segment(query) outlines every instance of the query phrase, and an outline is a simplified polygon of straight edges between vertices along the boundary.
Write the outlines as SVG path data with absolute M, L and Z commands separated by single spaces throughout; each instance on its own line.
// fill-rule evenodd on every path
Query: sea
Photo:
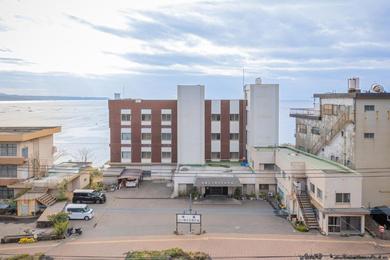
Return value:
M 72 160 L 80 160 L 82 154 L 88 154 L 88 159 L 97 167 L 104 165 L 109 159 L 109 139 L 108 104 L 108 100 L 87 100 L 43 101 L 0 101 L 0 126 L 61 126 L 62 131 L 54 136 L 54 143 L 57 153 L 57 163 Z M 280 144 L 294 144 L 295 119 L 289 117 L 289 108 L 303 108 L 312 106 L 312 100 L 281 100 L 279 110 L 279 140 Z

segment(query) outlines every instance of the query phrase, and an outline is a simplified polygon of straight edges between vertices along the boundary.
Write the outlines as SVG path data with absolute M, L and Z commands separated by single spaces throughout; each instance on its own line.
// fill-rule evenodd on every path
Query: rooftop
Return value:
M 352 93 L 316 93 L 312 96 L 315 98 L 324 98 L 322 99 L 331 98 L 347 98 L 366 99 L 390 99 L 390 93 L 385 92 L 381 93 L 369 92 L 356 92 Z
M 295 163 L 304 162 L 306 169 L 315 170 L 320 170 L 326 173 L 354 173 L 354 171 L 348 168 L 343 165 L 333 161 L 325 159 L 315 155 L 301 151 L 301 150 L 288 146 L 280 146 L 278 147 L 255 147 L 258 151 L 270 149 L 277 149 L 278 152 L 283 155 L 283 159 L 291 163 Z
M 55 134 L 55 133 L 59 133 L 61 131 L 61 127 L 57 126 L 50 126 L 46 127 L 0 127 L 0 141 L 26 141 Z

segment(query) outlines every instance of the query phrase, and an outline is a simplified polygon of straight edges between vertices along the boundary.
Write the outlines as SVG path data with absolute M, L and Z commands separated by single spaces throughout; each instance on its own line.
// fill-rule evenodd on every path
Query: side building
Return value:
M 315 101 L 315 108 L 307 108 L 291 109 L 290 116 L 296 118 L 296 144 L 297 148 L 342 164 L 361 173 L 364 177 L 363 184 L 363 203 L 368 207 L 384 205 L 390 205 L 390 159 L 389 155 L 390 149 L 390 93 L 385 93 L 382 86 L 374 84 L 369 91 L 364 92 L 360 90 L 358 77 L 349 79 L 348 93 L 336 93 L 314 94 Z
M 12 198 L 16 195 L 13 188 L 9 188 L 9 186 L 33 177 L 44 176 L 53 164 L 53 155 L 54 151 L 53 142 L 53 135 L 61 131 L 61 127 L 0 127 L 0 199 L 7 199 Z

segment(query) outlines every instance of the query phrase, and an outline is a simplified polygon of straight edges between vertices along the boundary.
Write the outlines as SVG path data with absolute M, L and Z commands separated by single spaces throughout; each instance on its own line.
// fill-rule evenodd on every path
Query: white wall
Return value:
M 198 85 L 179 85 L 177 90 L 178 94 L 177 128 L 178 142 L 178 163 L 185 164 L 204 164 L 205 152 L 205 124 L 204 111 L 205 107 L 204 98 L 204 86 Z
M 247 93 L 248 100 L 247 135 L 247 148 L 259 146 L 273 146 L 278 145 L 279 139 L 279 84 L 251 84 L 245 86 Z M 249 152 L 247 156 L 251 156 Z

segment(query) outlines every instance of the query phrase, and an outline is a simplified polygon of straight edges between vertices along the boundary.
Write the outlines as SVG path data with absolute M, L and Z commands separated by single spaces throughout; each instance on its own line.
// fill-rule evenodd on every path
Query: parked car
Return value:
M 80 219 L 89 220 L 93 218 L 94 216 L 94 214 L 93 209 L 89 208 L 88 205 L 84 204 L 67 204 L 65 208 L 65 212 L 67 212 L 69 217 L 69 219 Z
M 100 192 L 90 189 L 77 189 L 79 190 L 75 190 L 74 189 L 72 202 L 75 203 L 105 203 L 106 201 L 106 197 L 104 193 Z
M 390 230 L 390 208 L 385 206 L 379 206 L 381 207 L 376 207 L 372 208 L 370 214 L 373 219 L 379 224 Z
M 14 205 L 4 203 L 0 203 L 0 215 L 12 215 L 16 214 L 16 206 Z

